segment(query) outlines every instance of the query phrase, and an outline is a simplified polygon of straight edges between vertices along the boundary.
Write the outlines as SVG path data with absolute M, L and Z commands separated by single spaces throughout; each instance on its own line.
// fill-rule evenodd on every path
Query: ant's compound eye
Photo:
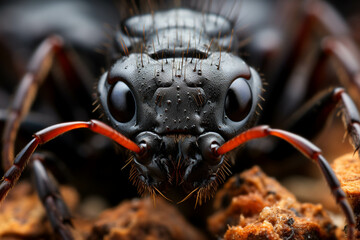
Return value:
M 124 123 L 128 122 L 134 117 L 136 109 L 134 96 L 131 91 L 129 87 L 123 82 L 120 81 L 115 83 L 110 90 L 108 97 L 108 104 L 109 110 L 112 116 L 118 121 L 122 123 Z
M 247 116 L 250 111 L 252 104 L 252 93 L 250 87 L 246 81 L 246 80 L 242 78 L 238 78 L 233 81 L 228 90 L 227 95 L 225 101 L 225 113 L 228 118 L 233 121 L 238 122 L 242 120 Z

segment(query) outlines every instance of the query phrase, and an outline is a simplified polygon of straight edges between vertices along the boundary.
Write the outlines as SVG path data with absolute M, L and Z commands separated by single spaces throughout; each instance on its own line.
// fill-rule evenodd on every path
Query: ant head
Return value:
M 117 61 L 110 70 L 103 75 L 98 85 L 99 99 L 107 119 L 117 131 L 134 141 L 143 149 L 140 154 L 135 154 L 131 176 L 133 180 L 139 187 L 139 192 L 161 193 L 170 190 L 177 191 L 179 187 L 186 193 L 197 193 L 199 199 L 206 198 L 214 192 L 218 183 L 224 176 L 225 160 L 224 156 L 216 156 L 214 149 L 233 137 L 251 127 L 256 123 L 259 98 L 262 90 L 260 76 L 240 58 L 229 53 L 211 52 L 206 59 L 179 58 L 176 51 L 165 59 L 154 59 L 150 56 L 145 54 L 132 54 Z M 213 59 L 221 60 L 223 65 L 217 65 Z M 198 52 L 189 50 L 190 55 Z

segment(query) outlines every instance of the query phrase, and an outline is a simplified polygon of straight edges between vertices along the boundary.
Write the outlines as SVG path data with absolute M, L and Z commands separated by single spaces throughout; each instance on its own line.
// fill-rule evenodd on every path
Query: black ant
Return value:
M 141 193 L 159 194 L 165 198 L 175 195 L 183 196 L 178 202 L 183 202 L 192 196 L 196 197 L 196 204 L 201 204 L 212 196 L 225 177 L 229 160 L 238 161 L 232 157 L 239 146 L 253 139 L 274 136 L 288 142 L 319 166 L 336 200 L 342 208 L 348 223 L 348 238 L 353 239 L 355 224 L 354 215 L 336 176 L 318 148 L 304 137 L 291 132 L 297 132 L 304 126 L 314 131 L 305 133 L 305 137 L 313 137 L 321 129 L 315 123 L 324 122 L 339 103 L 343 104 L 344 123 L 352 138 L 357 152 L 359 146 L 360 130 L 360 118 L 356 106 L 343 88 L 334 88 L 321 94 L 293 115 L 292 125 L 283 130 L 272 128 L 266 125 L 257 125 L 262 107 L 264 84 L 258 72 L 249 66 L 237 53 L 237 46 L 242 45 L 234 30 L 235 22 L 231 19 L 232 13 L 225 17 L 215 13 L 197 11 L 190 8 L 175 8 L 131 17 L 123 21 L 120 29 L 115 33 L 111 49 L 112 65 L 101 77 L 97 87 L 98 103 L 104 114 L 104 118 L 112 127 L 96 120 L 60 123 L 49 127 L 34 134 L 33 138 L 13 160 L 14 142 L 20 123 L 29 110 L 40 84 L 47 77 L 53 58 L 68 63 L 63 38 L 56 36 L 48 37 L 39 47 L 30 61 L 28 72 L 24 76 L 17 91 L 9 113 L 4 133 L 4 142 L 2 163 L 6 171 L 0 186 L 0 202 L 17 182 L 29 160 L 33 163 L 38 192 L 56 232 L 65 239 L 72 239 L 71 233 L 65 227 L 70 220 L 70 215 L 61 197 L 46 173 L 41 155 L 32 155 L 38 146 L 74 129 L 85 128 L 110 138 L 129 151 L 131 168 L 130 178 Z M 300 57 L 300 51 L 305 45 L 307 36 L 319 26 L 329 35 L 321 44 L 321 54 L 316 63 L 319 67 L 327 57 L 335 58 L 346 71 L 350 83 L 359 87 L 357 80 L 359 70 L 355 48 L 349 38 L 338 36 L 340 29 L 332 29 L 331 22 L 343 26 L 342 22 L 324 2 L 308 1 L 301 34 L 291 54 L 292 60 Z M 288 75 L 295 63 L 290 63 L 283 74 Z

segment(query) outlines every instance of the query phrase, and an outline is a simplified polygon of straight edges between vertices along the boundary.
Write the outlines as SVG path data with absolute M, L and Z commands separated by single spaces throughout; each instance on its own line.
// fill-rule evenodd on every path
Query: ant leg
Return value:
M 73 60 L 74 56 L 69 54 L 72 52 L 65 52 L 65 45 L 61 37 L 56 36 L 49 37 L 41 43 L 31 58 L 28 65 L 27 70 L 20 82 L 11 105 L 9 111 L 2 137 L 3 146 L 2 153 L 2 165 L 5 170 L 9 169 L 14 158 L 14 146 L 19 127 L 22 121 L 28 113 L 36 97 L 39 88 L 48 76 L 52 66 L 53 61 L 57 60 L 65 76 L 69 83 L 76 88 L 82 88 L 82 91 L 77 91 L 79 95 L 92 90 L 86 91 L 85 82 L 85 78 L 90 79 L 87 72 L 83 66 L 81 66 L 80 61 L 76 61 Z M 81 101 L 89 101 L 91 104 L 91 97 L 79 97 Z
M 321 1 L 310 1 L 310 3 L 306 9 L 306 23 L 304 23 L 303 30 L 308 38 L 310 37 L 311 31 L 325 32 L 322 36 L 321 43 L 318 47 L 320 51 L 315 60 L 315 65 L 308 79 L 308 87 L 306 92 L 310 95 L 317 91 L 327 79 L 326 73 L 329 70 L 324 67 L 328 64 L 328 60 L 335 61 L 336 64 L 332 65 L 336 72 L 341 83 L 347 88 L 351 95 L 355 97 L 359 95 L 360 91 L 360 53 L 357 46 L 351 37 L 350 31 L 343 20 L 335 12 L 329 5 Z
M 321 58 L 325 59 L 335 60 L 337 64 L 335 66 L 339 80 L 353 93 L 352 96 L 357 96 L 359 101 L 360 99 L 358 96 L 360 92 L 360 54 L 358 54 L 358 48 L 354 44 L 354 43 L 347 38 L 337 37 L 328 37 L 323 40 L 321 47 L 323 54 L 319 58 L 318 62 L 321 62 Z M 317 75 L 314 73 L 315 77 Z
M 356 151 L 359 149 L 360 143 L 360 114 L 355 104 L 345 90 L 345 89 L 339 87 L 333 89 L 324 91 L 316 96 L 291 116 L 286 125 L 285 129 L 289 131 L 300 135 L 308 139 L 311 139 L 317 136 L 326 125 L 326 122 L 337 108 L 342 104 L 341 108 L 342 112 L 344 127 L 350 134 L 353 146 Z
M 346 195 L 341 188 L 340 183 L 331 167 L 321 153 L 321 150 L 309 141 L 298 135 L 282 130 L 276 129 L 272 129 L 268 126 L 262 125 L 250 129 L 240 134 L 226 142 L 218 148 L 213 149 L 215 155 L 222 155 L 230 151 L 248 141 L 269 136 L 274 136 L 282 139 L 294 146 L 298 150 L 309 159 L 314 161 L 319 167 L 327 182 L 332 193 L 345 215 L 348 225 L 348 239 L 354 239 L 355 229 L 355 219 L 354 214 L 350 205 L 346 198 Z
M 21 122 L 24 117 L 28 113 L 32 103 L 33 102 L 39 87 L 45 78 L 49 71 L 51 66 L 54 54 L 63 46 L 63 42 L 61 38 L 57 37 L 50 37 L 41 44 L 35 52 L 31 59 L 28 67 L 28 71 L 21 80 L 13 101 L 3 133 L 3 140 L 2 163 L 4 170 L 9 169 L 13 160 L 14 154 L 14 145 L 17 133 Z
M 324 1 L 310 0 L 303 3 L 304 15 L 302 19 L 294 41 L 289 48 L 289 52 L 284 59 L 282 65 L 276 69 L 274 76 L 269 76 L 268 81 L 272 84 L 271 89 L 271 99 L 279 104 L 268 104 L 264 109 L 264 115 L 268 116 L 276 121 L 282 121 L 301 105 L 303 101 L 308 99 L 324 87 L 324 82 L 328 80 L 325 73 L 329 76 L 328 71 L 323 67 L 327 64 L 326 60 L 330 57 L 340 63 L 334 69 L 342 71 L 342 82 L 346 87 L 352 96 L 358 96 L 360 91 L 360 54 L 356 44 L 352 41 L 351 33 L 345 22 L 331 6 Z M 290 105 L 288 99 L 292 99 Z M 274 105 L 279 106 L 276 110 Z
M 75 129 L 86 128 L 94 132 L 105 136 L 113 140 L 134 153 L 141 154 L 142 150 L 138 145 L 115 130 L 107 125 L 97 120 L 91 120 L 88 122 L 72 122 L 57 124 L 44 129 L 38 132 L 33 135 L 33 139 L 24 147 L 16 157 L 14 161 L 12 166 L 6 171 L 2 179 L 0 186 L 0 203 L 4 199 L 11 188 L 15 185 L 28 162 L 29 162 L 29 159 L 38 146 L 44 144 L 60 135 Z
M 328 60 L 336 60 L 335 70 L 338 72 L 338 78 L 349 91 L 351 95 L 359 100 L 360 86 L 360 55 L 356 46 L 350 37 L 349 31 L 345 23 L 329 5 L 321 1 L 309 1 L 305 8 L 306 13 L 297 42 L 298 47 L 296 56 L 306 48 L 306 39 L 310 39 L 313 32 L 317 31 L 329 36 L 323 38 L 320 46 L 317 46 L 320 51 L 315 60 L 315 65 L 312 71 L 309 72 L 309 77 L 298 79 L 298 74 L 292 82 L 297 82 L 302 80 L 307 86 L 306 93 L 308 97 L 312 96 L 321 88 L 329 75 L 326 76 L 327 69 L 325 68 Z M 316 96 L 303 107 L 296 111 L 292 118 L 287 122 L 291 124 L 286 129 L 292 132 L 299 133 L 303 136 L 310 139 L 314 137 L 321 131 L 325 124 L 327 118 L 337 106 L 340 101 L 343 105 L 343 117 L 345 128 L 351 135 L 354 148 L 358 150 L 360 143 L 360 116 L 357 108 L 353 101 L 343 89 L 336 88 L 328 92 L 324 92 Z M 284 108 L 289 101 L 282 101 Z M 284 110 L 283 116 L 288 115 L 288 111 Z M 307 126 L 304 130 L 303 126 Z
M 338 63 L 335 67 L 338 74 L 338 78 L 347 88 L 357 100 L 360 100 L 359 96 L 360 90 L 360 56 L 357 49 L 354 45 L 352 41 L 345 37 L 326 37 L 321 44 L 322 53 L 318 56 L 314 70 L 311 74 L 310 81 L 308 88 L 310 94 L 315 91 L 324 79 L 324 65 L 328 59 L 334 60 Z M 341 88 L 336 88 L 320 99 L 319 97 L 319 102 L 313 100 L 313 105 L 306 110 L 300 110 L 300 114 L 297 115 L 301 117 L 289 129 L 290 131 L 299 132 L 301 126 L 310 126 L 314 125 L 315 121 L 324 123 L 326 119 L 331 113 L 331 110 L 335 108 L 338 102 L 342 102 L 343 106 L 342 110 L 344 127 L 351 134 L 353 147 L 358 151 L 360 144 L 360 115 L 356 105 L 346 91 Z M 309 139 L 321 130 L 322 126 L 319 126 L 318 131 L 313 131 L 306 127 L 306 130 L 309 135 L 303 135 Z M 310 120 L 311 117 L 317 120 Z M 312 116 L 310 112 L 313 112 Z
M 46 210 L 47 215 L 50 222 L 55 233 L 62 239 L 74 239 L 74 238 L 70 229 L 73 227 L 71 220 L 71 215 L 61 195 L 57 186 L 53 181 L 53 178 L 50 177 L 43 164 L 44 158 L 45 156 L 38 154 L 34 154 L 31 159 L 33 172 L 34 176 L 35 184 L 39 198 Z

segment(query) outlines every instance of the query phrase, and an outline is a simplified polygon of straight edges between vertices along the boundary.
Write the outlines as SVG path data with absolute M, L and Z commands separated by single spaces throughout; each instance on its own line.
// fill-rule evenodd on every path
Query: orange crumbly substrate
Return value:
M 147 198 L 143 199 L 136 199 L 124 202 L 116 208 L 107 210 L 103 212 L 93 226 L 91 236 L 87 239 L 92 240 L 98 239 L 119 240 L 133 240 L 137 239 L 146 240 L 160 240 L 164 239 L 180 240 L 193 239 L 200 240 L 205 239 L 202 234 L 189 224 L 174 207 L 160 198 L 156 198 L 156 206 L 151 198 Z
M 321 205 L 317 205 L 297 202 L 294 196 L 273 179 L 268 177 L 257 167 L 253 168 L 231 178 L 219 192 L 216 196 L 215 203 L 215 209 L 219 210 L 208 219 L 208 227 L 212 234 L 226 240 L 235 239 L 322 239 L 344 239 L 345 236 L 341 230 L 334 225 L 326 212 Z
M 166 239 L 181 240 L 194 239 L 201 240 L 205 239 L 202 233 L 189 224 L 177 209 L 172 205 L 161 198 L 155 198 L 155 204 L 152 198 L 135 199 L 123 202 L 115 208 L 105 210 L 97 219 L 85 219 L 80 216 L 77 216 L 75 208 L 79 205 L 79 198 L 77 193 L 74 189 L 67 187 L 61 187 L 60 191 L 71 211 L 74 215 L 73 222 L 75 229 L 70 229 L 76 240 L 85 239 L 90 240 L 94 239 L 115 240 L 133 240 L 137 239 L 146 240 L 159 240 Z M 53 231 L 47 218 L 44 208 L 40 202 L 37 195 L 29 184 L 19 184 L 12 190 L 7 198 L 0 207 L 0 240 L 37 239 L 53 239 Z
M 349 201 L 354 211 L 356 219 L 356 225 L 358 232 L 358 238 L 360 238 L 360 159 L 354 153 L 350 153 L 337 158 L 332 165 L 335 172 L 339 179 L 342 188 L 346 194 Z
M 343 231 L 335 226 L 321 205 L 305 204 L 298 203 L 294 196 L 273 179 L 266 176 L 257 166 L 231 178 L 217 194 L 215 198 L 215 213 L 208 218 L 208 228 L 212 236 L 217 239 L 233 240 L 238 239 L 332 239 L 346 239 Z M 152 199 L 148 198 L 125 201 L 116 207 L 105 211 L 95 219 L 84 219 L 76 215 L 76 206 L 78 206 L 78 194 L 73 189 L 61 187 L 61 191 L 74 216 L 73 222 L 76 228 L 72 231 L 76 239 L 100 239 L 113 240 L 120 239 L 124 240 L 131 239 L 153 240 L 170 239 L 178 240 L 193 239 L 199 240 L 206 239 L 203 234 L 188 223 L 174 205 L 167 202 L 163 199 L 157 197 L 155 206 Z M 45 212 L 34 191 L 27 185 L 18 184 L 0 207 L 0 239 L 12 240 L 29 238 L 34 239 L 49 239 L 54 235 L 46 216 Z M 323 193 L 328 194 L 329 190 Z
M 52 231 L 50 224 L 47 220 L 45 210 L 38 198 L 37 194 L 35 193 L 30 184 L 24 182 L 19 184 L 13 189 L 5 200 L 0 206 L 0 239 L 3 240 L 32 239 L 48 239 Z M 74 210 L 79 201 L 79 195 L 71 188 L 62 186 L 60 190 L 70 210 Z

